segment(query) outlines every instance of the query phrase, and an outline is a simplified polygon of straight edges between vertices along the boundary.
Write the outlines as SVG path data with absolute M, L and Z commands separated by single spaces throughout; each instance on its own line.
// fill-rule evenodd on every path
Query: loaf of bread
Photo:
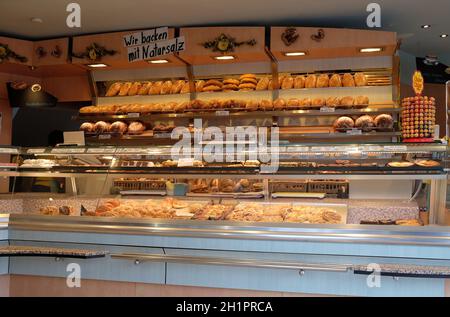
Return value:
M 296 98 L 292 98 L 288 100 L 286 105 L 288 109 L 295 109 L 299 108 L 300 104 L 300 100 Z
M 326 102 L 326 100 L 322 98 L 314 98 L 311 103 L 312 106 L 324 106 Z
M 142 85 L 140 82 L 134 82 L 131 86 L 129 90 L 128 91 L 128 96 L 133 96 L 137 95 L 138 92 Z
M 294 84 L 294 80 L 293 77 L 289 76 L 286 76 L 283 80 L 281 84 L 281 89 L 292 89 Z
M 329 85 L 329 76 L 326 74 L 322 74 L 318 76 L 316 86 L 317 88 L 321 88 L 328 87 Z
M 204 80 L 198 80 L 195 85 L 196 89 L 196 92 L 202 92 L 203 90 L 203 89 L 205 82 Z
M 144 124 L 138 121 L 134 121 L 130 123 L 128 127 L 128 133 L 133 134 L 140 134 L 145 131 L 146 128 Z
M 342 78 L 342 85 L 345 87 L 355 87 L 355 82 L 353 77 L 352 74 L 348 73 L 345 73 Z
M 127 130 L 127 124 L 121 121 L 117 121 L 112 123 L 109 129 L 109 132 L 116 133 L 125 133 Z
M 296 76 L 294 80 L 294 88 L 296 89 L 300 89 L 305 88 L 305 77 L 300 75 L 301 76 Z
M 170 94 L 172 86 L 172 81 L 168 80 L 166 81 L 161 85 L 161 89 L 160 94 L 164 95 L 166 94 Z
M 377 128 L 379 128 L 380 131 L 389 130 L 393 128 L 393 124 L 394 122 L 392 116 L 388 114 L 380 114 L 374 119 L 374 123 Z
M 187 82 L 185 82 L 180 92 L 182 94 L 186 93 L 190 93 L 190 85 L 188 80 Z
M 304 107 L 310 107 L 312 103 L 311 99 L 309 98 L 305 98 L 303 99 L 302 99 L 300 103 L 300 107 L 306 108 Z
M 369 98 L 366 96 L 358 96 L 355 101 L 355 105 L 368 105 L 369 103 Z
M 361 72 L 358 72 L 354 74 L 354 79 L 356 86 L 366 86 L 367 84 L 367 79 L 365 74 Z
M 267 77 L 262 77 L 257 84 L 256 89 L 257 90 L 267 90 L 269 85 L 269 78 Z
M 172 85 L 170 93 L 173 94 L 179 94 L 185 83 L 185 81 L 183 80 L 177 80 L 179 81 L 175 81 Z
M 99 121 L 95 123 L 94 127 L 94 131 L 97 133 L 101 133 L 108 132 L 109 130 L 110 124 L 106 122 L 103 121 Z
M 273 105 L 272 101 L 268 100 L 261 100 L 260 105 L 260 109 L 265 111 L 269 111 L 273 110 Z
M 117 82 L 116 82 L 112 84 L 107 91 L 105 96 L 107 97 L 116 96 L 119 92 L 121 88 L 122 84 L 123 83 Z
M 348 96 L 341 98 L 340 103 L 341 106 L 347 107 L 351 107 L 353 106 L 355 101 L 353 97 L 349 96 Z
M 354 127 L 355 123 L 353 119 L 349 117 L 345 116 L 341 117 L 340 117 L 334 122 L 333 126 L 336 131 L 345 131 L 346 129 L 350 129 Z
M 89 122 L 85 122 L 81 124 L 80 129 L 82 131 L 86 132 L 90 133 L 88 132 L 93 132 L 94 130 L 94 123 Z
M 118 95 L 120 96 L 124 96 L 128 95 L 128 92 L 132 85 L 132 83 L 130 82 L 126 82 L 122 84 Z
M 341 87 L 342 85 L 341 76 L 338 74 L 333 74 L 330 79 L 329 82 L 329 87 Z
M 162 81 L 158 81 L 153 83 L 149 91 L 149 94 L 152 95 L 157 95 L 161 94 L 161 87 L 163 83 Z
M 335 107 L 340 105 L 340 99 L 337 97 L 330 97 L 326 99 L 326 106 L 331 107 Z
M 367 132 L 372 131 L 375 126 L 375 125 L 374 121 L 372 117 L 368 115 L 364 115 L 360 117 L 355 121 L 355 126 L 365 132 Z
M 273 103 L 273 108 L 276 110 L 282 110 L 286 108 L 286 101 L 284 99 L 280 98 L 276 99 Z
M 146 82 L 142 84 L 137 94 L 140 95 L 148 95 L 149 93 L 150 87 L 151 89 L 152 83 L 150 82 Z
M 313 74 L 306 76 L 305 84 L 305 88 L 316 88 L 317 80 L 317 76 Z

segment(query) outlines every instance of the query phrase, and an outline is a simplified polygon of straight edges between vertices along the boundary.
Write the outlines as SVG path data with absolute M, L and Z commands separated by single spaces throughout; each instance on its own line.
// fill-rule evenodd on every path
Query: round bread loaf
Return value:
M 103 121 L 99 121 L 95 123 L 94 127 L 94 131 L 98 133 L 103 133 L 109 131 L 110 124 L 106 122 Z
M 365 132 L 367 132 L 372 131 L 375 126 L 375 125 L 374 121 L 372 117 L 368 115 L 364 115 L 360 117 L 355 121 L 355 126 Z
M 353 128 L 355 124 L 354 120 L 352 118 L 345 116 L 339 118 L 334 122 L 333 126 L 335 130 L 340 131 Z
M 133 134 L 140 134 L 145 131 L 146 128 L 144 124 L 138 121 L 133 121 L 135 122 L 131 122 L 128 127 L 128 133 Z
M 127 124 L 121 121 L 117 121 L 112 123 L 109 129 L 110 132 L 117 133 L 125 133 L 127 130 Z
M 393 128 L 393 124 L 394 122 L 392 116 L 388 114 L 379 114 L 374 120 L 375 125 L 376 127 L 381 129 L 382 130 L 388 130 Z
M 93 132 L 94 130 L 94 123 L 89 122 L 85 122 L 81 124 L 80 129 L 81 131 L 88 132 Z

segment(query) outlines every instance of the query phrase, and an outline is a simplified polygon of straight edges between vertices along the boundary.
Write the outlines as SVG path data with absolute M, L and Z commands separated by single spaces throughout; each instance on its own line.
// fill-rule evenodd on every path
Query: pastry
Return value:
M 203 90 L 203 86 L 204 88 L 205 81 L 201 80 L 198 80 L 195 85 L 196 91 L 197 92 L 202 92 Z
M 342 78 L 342 83 L 343 87 L 355 87 L 355 83 L 354 78 L 351 73 L 345 73 Z
M 213 79 L 209 79 L 211 80 L 206 81 L 203 86 L 204 88 L 209 86 L 213 86 L 222 87 L 223 85 L 221 81 Z
M 236 79 L 230 78 L 223 80 L 223 84 L 226 85 L 234 85 L 238 86 L 240 83 L 240 81 Z
M 107 97 L 116 96 L 119 92 L 121 88 L 122 84 L 123 83 L 117 82 L 115 82 L 109 87 L 105 95 Z
M 294 80 L 293 77 L 289 76 L 286 76 L 283 80 L 281 84 L 281 89 L 292 89 L 294 84 Z
M 128 133 L 131 134 L 140 134 L 145 131 L 146 128 L 144 124 L 140 122 L 136 121 L 132 122 L 131 122 L 128 127 Z
M 225 92 L 235 91 L 239 90 L 239 89 L 238 85 L 234 84 L 226 84 L 222 86 L 222 90 Z
M 93 132 L 94 130 L 94 123 L 89 122 L 85 122 L 81 124 L 80 129 L 82 131 L 86 132 L 90 133 L 88 132 Z
M 395 223 L 396 225 L 405 226 L 423 226 L 423 223 L 417 219 L 404 219 L 400 220 L 396 220 Z
M 317 88 L 321 88 L 328 87 L 329 85 L 329 76 L 326 74 L 320 74 L 317 79 L 316 86 Z
M 132 84 L 131 82 L 127 82 L 123 83 L 118 94 L 120 96 L 125 96 L 127 95 L 130 88 L 131 88 Z
M 241 81 L 246 78 L 251 78 L 256 79 L 256 75 L 254 74 L 244 74 L 240 76 L 239 79 Z
M 242 78 L 244 79 L 240 80 L 240 84 L 250 83 L 255 85 L 256 86 L 258 82 L 256 78 Z
M 338 74 L 334 74 L 330 77 L 329 82 L 329 87 L 341 87 L 342 85 L 341 76 Z
M 206 109 L 208 105 L 208 103 L 204 101 L 196 99 L 190 102 L 190 108 L 195 109 Z
M 305 98 L 301 100 L 300 103 L 300 107 L 310 107 L 312 103 L 311 99 L 309 98 Z
M 245 109 L 250 111 L 254 111 L 258 110 L 259 105 L 260 104 L 256 101 L 250 100 L 252 101 L 247 101 L 245 108 Z
M 354 127 L 354 121 L 352 118 L 345 116 L 338 118 L 333 124 L 334 129 L 338 131 L 340 131 L 350 129 Z
M 147 83 L 143 83 L 139 90 L 137 94 L 140 95 L 148 95 L 149 93 L 150 87 L 151 89 L 152 83 L 150 82 L 145 82 Z
M 321 98 L 315 98 L 311 101 L 311 105 L 314 106 L 320 106 L 320 107 L 325 105 L 326 101 L 325 99 Z
M 372 131 L 375 125 L 374 121 L 372 117 L 368 115 L 364 115 L 360 117 L 355 121 L 355 126 L 365 132 L 367 132 Z
M 208 102 L 208 108 L 211 109 L 219 109 L 221 108 L 221 104 L 220 100 L 214 99 L 213 99 Z
M 393 128 L 394 121 L 393 120 L 392 116 L 388 114 L 379 114 L 374 120 L 375 126 L 381 131 L 385 130 L 389 130 Z
M 305 88 L 305 77 L 303 76 L 296 76 L 294 80 L 294 87 L 292 88 L 299 89 Z
M 176 112 L 184 112 L 187 108 L 188 110 L 189 104 L 189 102 L 181 102 L 183 103 L 178 103 L 174 108 L 173 110 Z
M 340 99 L 337 97 L 330 97 L 326 99 L 326 106 L 329 107 L 335 107 L 340 105 Z
M 172 87 L 172 81 L 168 80 L 164 82 L 161 86 L 160 94 L 164 95 L 166 94 L 170 94 Z
M 113 122 L 109 128 L 109 132 L 118 133 L 125 133 L 127 130 L 127 124 L 121 121 L 115 121 L 117 122 Z
M 442 165 L 438 162 L 433 160 L 420 159 L 422 160 L 417 160 L 416 159 L 415 164 L 422 167 L 436 167 Z
M 267 90 L 269 85 L 269 81 L 270 81 L 268 77 L 262 77 L 259 81 L 256 86 L 256 90 Z
M 355 105 L 368 105 L 369 103 L 369 98 L 366 96 L 358 96 L 355 101 Z
M 152 95 L 157 95 L 161 94 L 161 87 L 163 83 L 162 81 L 158 81 L 153 83 L 149 90 L 149 94 Z
M 272 101 L 268 100 L 261 100 L 260 105 L 260 109 L 261 109 L 265 111 L 269 111 L 273 109 L 273 105 Z
M 242 90 L 244 89 L 253 90 L 256 88 L 256 85 L 252 83 L 242 83 L 239 85 L 239 89 Z
M 211 85 L 203 87 L 202 91 L 205 92 L 214 92 L 221 91 L 222 89 L 222 87 L 214 85 Z
M 186 81 L 183 86 L 180 92 L 182 94 L 186 93 L 190 93 L 190 85 L 189 81 Z
M 305 88 L 315 88 L 316 86 L 317 80 L 317 76 L 313 74 L 306 76 L 305 84 Z
M 179 80 L 175 82 L 172 85 L 170 93 L 173 94 L 179 94 L 181 91 L 185 83 L 185 81 L 183 80 Z
M 414 165 L 414 163 L 406 161 L 401 161 L 399 162 L 391 162 L 387 163 L 388 166 L 393 167 L 410 167 Z
M 276 110 L 284 110 L 286 107 L 286 101 L 284 99 L 280 98 L 276 99 L 273 103 L 273 108 Z
M 361 72 L 358 72 L 354 74 L 354 79 L 356 86 L 366 86 L 367 84 L 367 79 L 365 74 Z
M 99 121 L 95 123 L 94 127 L 94 131 L 98 133 L 103 133 L 108 131 L 110 126 L 110 124 L 106 122 L 102 121 Z
M 128 91 L 128 96 L 135 96 L 138 92 L 142 85 L 140 82 L 134 82 L 131 86 L 129 90 Z
M 341 106 L 350 107 L 352 107 L 354 104 L 354 98 L 350 96 L 346 96 L 346 97 L 341 98 L 340 103 Z
M 292 98 L 287 101 L 286 105 L 288 109 L 295 109 L 299 108 L 300 104 L 300 100 L 296 98 Z

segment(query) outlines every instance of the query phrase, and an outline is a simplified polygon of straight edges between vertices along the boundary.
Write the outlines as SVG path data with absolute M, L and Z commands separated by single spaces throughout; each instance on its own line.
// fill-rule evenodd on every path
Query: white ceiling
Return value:
M 417 56 L 423 56 L 427 54 L 435 54 L 450 64 L 450 37 L 442 40 L 438 34 L 450 32 L 450 0 L 430 0 L 426 1 L 412 0 L 279 0 L 275 1 L 257 0 L 166 0 L 162 1 L 140 0 L 0 0 L 0 34 L 32 39 L 48 38 L 66 35 L 93 33 L 163 26 L 224 25 L 287 25 L 310 26 L 366 28 L 366 5 L 371 2 L 380 3 L 382 10 L 382 30 L 396 31 L 403 40 L 402 49 Z M 82 13 L 82 24 L 80 29 L 71 29 L 66 26 L 66 5 L 72 2 L 80 3 Z M 31 17 L 43 18 L 43 23 L 39 24 L 30 22 Z M 431 24 L 433 28 L 426 30 L 419 28 L 423 24 Z

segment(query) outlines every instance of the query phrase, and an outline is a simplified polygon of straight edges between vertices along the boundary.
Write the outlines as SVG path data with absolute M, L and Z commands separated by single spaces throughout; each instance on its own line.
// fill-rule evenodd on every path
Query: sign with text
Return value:
M 138 46 L 148 44 L 153 42 L 164 41 L 168 39 L 169 35 L 168 31 L 168 27 L 162 27 L 158 28 L 155 28 L 144 31 L 138 32 L 124 36 L 123 38 L 124 42 L 124 47 Z
M 185 50 L 185 43 L 184 36 L 164 41 L 155 42 L 151 42 L 150 44 L 128 47 L 128 61 L 132 62 L 151 59 L 161 56 L 178 52 Z

